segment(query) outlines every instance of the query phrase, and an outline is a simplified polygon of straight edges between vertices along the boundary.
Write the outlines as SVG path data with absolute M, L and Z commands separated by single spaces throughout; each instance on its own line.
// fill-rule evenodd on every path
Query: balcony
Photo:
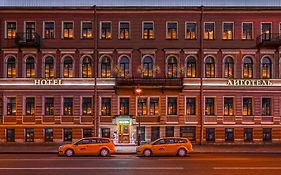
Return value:
M 34 47 L 39 49 L 40 47 L 40 36 L 36 33 L 30 33 L 24 32 L 22 33 L 17 33 L 16 35 L 15 42 L 17 47 L 20 48 L 30 48 Z
M 259 48 L 263 47 L 272 48 L 276 48 L 280 46 L 281 46 L 281 35 L 278 33 L 273 33 L 271 34 L 265 33 L 263 34 L 259 36 L 258 36 L 256 41 L 257 43 L 257 47 Z
M 180 89 L 183 87 L 183 83 L 182 78 L 116 78 L 116 87 L 130 87 L 137 86 L 153 88 L 173 88 Z

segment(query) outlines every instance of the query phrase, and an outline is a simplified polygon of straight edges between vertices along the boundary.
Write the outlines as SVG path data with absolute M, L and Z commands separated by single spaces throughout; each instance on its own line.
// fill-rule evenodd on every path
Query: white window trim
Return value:
M 142 56 L 141 61 L 141 67 L 143 70 L 143 62 L 145 57 L 147 57 L 147 56 L 152 58 L 153 64 L 153 69 L 155 69 L 156 65 L 155 66 L 156 60 L 155 62 L 156 58 L 154 54 L 146 54 Z M 152 77 L 154 78 L 156 76 L 156 72 L 154 70 L 153 73 Z M 143 73 L 141 73 L 141 77 L 143 78 Z
M 53 96 L 42 96 L 42 113 L 41 111 L 43 117 L 44 116 L 54 116 L 55 114 L 54 112 L 54 115 L 46 115 L 45 112 L 45 104 L 46 98 L 53 98 L 54 102 L 54 108 L 55 106 L 55 97 Z M 54 111 L 55 113 L 55 110 Z
M 155 40 L 155 32 L 154 25 L 154 21 L 142 21 L 142 39 L 146 40 L 150 40 L 148 39 L 144 39 L 144 23 L 152 23 L 153 27 L 154 37 Z
M 212 57 L 214 60 L 215 71 L 214 69 L 215 73 L 215 77 L 208 77 L 209 79 L 212 78 L 217 78 L 217 64 L 216 57 L 213 55 L 206 55 L 204 58 L 204 60 L 203 65 L 204 63 L 203 70 L 204 70 L 203 73 L 203 77 L 206 78 L 207 78 L 206 75 L 206 60 L 208 57 Z
M 166 21 L 166 38 L 164 39 L 173 40 L 177 40 L 178 38 L 178 27 L 179 29 L 178 25 L 178 21 Z M 176 30 L 177 34 L 176 39 L 169 39 L 168 36 L 168 24 L 170 23 L 176 23 L 177 27 L 177 32 Z
M 79 69 L 79 77 L 83 78 L 82 77 L 82 74 L 83 70 L 82 66 L 83 64 L 83 60 L 85 57 L 89 57 L 91 59 L 91 63 L 92 77 L 88 77 L 90 78 L 94 77 L 93 76 L 94 71 L 93 73 L 93 68 L 94 62 L 92 56 L 90 54 L 86 54 L 82 56 L 81 56 L 80 60 Z
M 99 66 L 98 75 L 100 76 L 97 76 L 101 78 L 101 71 L 102 73 L 101 64 L 104 57 L 109 57 L 110 58 L 111 70 L 112 72 L 113 64 L 112 66 L 113 63 L 112 56 L 111 56 L 107 54 L 103 54 L 105 55 L 101 55 L 99 59 L 99 64 L 98 68 Z M 111 72 L 111 76 L 112 78 L 112 74 Z
M 129 21 L 119 21 L 118 24 L 118 39 L 121 40 L 130 40 L 131 38 L 131 22 Z M 128 23 L 129 25 L 129 34 L 128 39 L 121 39 L 120 36 L 120 31 L 121 23 Z
M 9 20 L 5 21 L 5 29 L 4 33 L 5 31 L 4 35 L 4 39 L 8 39 L 8 34 L 7 23 L 11 22 L 15 22 L 16 24 L 16 34 L 17 32 L 17 27 L 18 29 L 17 25 L 17 21 L 15 20 Z
M 129 100 L 129 115 L 131 110 L 130 106 L 130 102 L 131 98 L 130 97 L 132 96 L 118 96 L 118 101 L 117 99 L 118 103 L 118 111 L 117 115 L 120 115 L 120 98 L 128 98 Z
M 244 55 L 242 59 L 241 65 L 242 63 L 241 68 L 242 66 L 241 71 L 242 69 L 241 76 L 242 78 L 246 78 L 244 76 L 244 61 L 246 57 L 250 57 L 252 61 L 253 65 L 253 74 L 252 72 L 253 76 L 251 79 L 254 79 L 256 77 L 255 74 L 256 69 L 255 68 L 255 57 L 251 55 Z
M 32 57 L 34 60 L 34 64 L 35 76 L 36 79 L 37 75 L 37 57 L 35 57 L 35 56 L 31 54 L 26 54 L 28 55 L 25 55 L 23 59 L 24 62 L 23 65 L 24 63 L 22 73 L 22 77 L 26 78 L 26 62 L 27 58 Z M 32 79 L 31 77 L 30 79 Z
M 169 95 L 167 96 L 166 97 L 166 108 L 165 106 L 166 110 L 166 116 L 177 116 L 179 113 L 179 106 L 178 108 L 179 100 L 179 96 L 175 95 L 170 95 L 172 96 Z M 168 112 L 168 98 L 177 98 L 177 114 L 173 115 L 169 115 Z
M 54 62 L 54 77 L 56 77 L 56 60 L 54 55 L 50 54 L 47 54 L 43 56 L 42 63 L 42 70 L 41 74 L 42 72 L 42 77 L 46 78 L 45 75 L 45 66 L 46 58 L 48 57 L 52 57 Z
M 65 39 L 64 36 L 64 23 L 72 23 L 73 25 L 73 29 L 72 27 L 73 33 L 73 38 L 65 38 L 68 39 L 75 39 L 75 29 L 74 31 L 75 27 L 74 21 L 62 21 L 61 32 L 61 39 Z
M 271 65 L 271 73 L 270 71 L 271 78 L 270 78 L 271 80 L 274 76 L 274 66 L 273 62 L 274 58 L 273 60 L 274 56 L 268 55 L 263 55 L 260 60 L 260 74 L 261 76 L 260 77 L 262 78 L 262 60 L 267 57 L 268 57 L 271 63 L 270 67 Z
M 44 40 L 45 38 L 45 24 L 46 22 L 50 22 L 54 23 L 54 38 L 52 39 L 55 39 L 56 38 L 55 33 L 56 33 L 55 28 L 56 30 L 55 21 L 51 21 L 47 20 L 48 21 L 43 21 L 43 34 L 42 35 Z
M 105 98 L 110 98 L 111 102 L 111 115 L 113 115 L 112 108 L 112 98 L 114 97 L 110 96 L 99 96 L 99 105 L 98 103 L 99 107 L 98 105 L 99 113 L 98 115 L 102 116 L 101 111 L 102 103 L 102 99 Z M 119 113 L 118 114 L 119 116 Z
M 231 57 L 233 61 L 233 65 L 234 63 L 233 67 L 233 71 L 234 75 L 233 73 L 233 78 L 236 78 L 236 61 L 235 56 L 231 55 L 225 55 L 222 60 L 222 77 L 225 78 L 227 77 L 224 77 L 225 67 L 225 60 L 226 58 Z
M 17 115 L 17 100 L 19 97 L 17 99 L 17 96 L 5 96 L 3 99 L 3 104 L 4 102 L 3 106 L 4 108 L 3 112 L 4 114 L 2 115 L 7 116 L 8 116 L 8 115 L 7 112 L 7 106 L 8 98 L 15 98 L 16 100 L 16 115 L 10 115 L 9 116 L 13 116 L 16 117 Z M 3 118 L 3 122 L 4 120 L 6 118 Z
M 76 97 L 69 95 L 71 96 L 66 95 L 68 96 L 61 96 L 61 116 L 75 116 L 74 111 L 74 98 Z M 67 98 L 72 98 L 72 115 L 64 115 L 64 99 Z
M 223 109 L 222 107 L 223 111 L 222 110 L 223 113 L 222 112 L 223 115 L 224 116 L 229 117 L 230 116 L 235 117 L 236 115 L 236 107 L 235 100 L 235 96 L 225 96 L 221 97 L 224 99 L 222 100 L 223 102 L 222 101 Z M 224 115 L 224 104 L 225 98 L 232 98 L 233 100 L 233 112 L 234 110 L 233 115 Z
M 132 68 L 131 64 L 132 62 L 131 56 L 130 56 L 126 54 L 123 54 L 119 56 L 118 59 L 118 65 L 119 67 L 120 63 L 122 57 L 127 57 L 129 61 L 129 71 L 128 76 L 130 77 L 131 76 Z
M 216 26 L 215 22 L 211 21 L 207 21 L 205 22 L 204 23 L 204 30 L 203 39 L 206 40 L 216 40 Z M 209 39 L 205 38 L 206 26 L 207 23 L 213 23 L 214 25 L 214 33 L 213 31 L 214 34 L 213 39 Z
M 86 23 L 91 23 L 92 27 L 92 34 L 93 34 L 93 25 L 92 21 L 81 21 L 80 26 L 80 39 L 84 39 L 83 36 L 83 24 Z M 89 38 L 84 38 L 87 39 L 92 39 L 93 37 Z M 92 36 L 93 36 L 93 35 L 92 35 Z
M 198 103 L 197 96 L 196 96 L 192 95 L 194 96 L 184 96 L 184 101 L 185 105 L 184 103 L 185 110 L 184 108 L 184 116 L 189 116 L 196 117 L 198 113 L 199 108 L 198 107 Z M 187 113 L 187 109 L 186 111 L 187 108 L 186 102 L 187 104 L 187 102 L 187 98 L 195 98 L 195 115 L 188 115 Z
M 235 39 L 235 23 L 232 21 L 223 21 L 222 24 L 222 40 L 226 40 L 229 41 L 227 40 L 231 41 Z M 231 22 L 232 26 L 232 39 L 223 39 L 224 29 L 224 24 L 225 24 L 228 23 L 230 24 Z
M 36 27 L 37 29 L 37 26 L 36 21 L 24 21 L 24 32 L 26 32 L 26 23 L 31 22 L 35 23 L 35 32 L 37 32 Z
M 166 59 L 165 63 L 166 61 L 165 66 L 165 74 L 167 78 L 168 74 L 168 61 L 171 57 L 175 57 L 177 61 L 177 62 L 176 77 L 174 78 L 178 78 L 179 76 L 178 68 L 180 67 L 180 61 L 179 57 L 173 54 L 174 55 L 168 55 L 166 58 Z
M 112 21 L 100 21 L 100 28 L 99 26 L 100 30 L 99 34 L 100 36 L 98 37 L 102 40 L 112 40 L 113 39 L 113 35 L 112 28 Z M 110 23 L 111 25 L 110 25 L 111 39 L 102 39 L 102 24 L 105 23 Z
M 260 103 L 261 101 L 260 105 L 260 109 L 261 109 L 260 113 L 261 117 L 273 117 L 274 116 L 273 113 L 274 112 L 273 107 L 273 97 L 269 96 L 261 96 L 260 99 Z M 266 99 L 264 98 L 269 98 L 270 100 L 270 111 L 271 115 L 262 115 L 262 99 Z
M 265 24 L 270 24 L 270 33 L 272 36 L 272 28 L 273 30 L 272 22 L 260 22 L 260 35 L 262 35 L 262 25 Z
M 4 64 L 5 62 L 4 67 L 3 71 L 4 69 L 4 74 L 6 75 L 2 76 L 7 79 L 14 79 L 12 78 L 8 78 L 7 75 L 7 70 L 8 72 L 7 68 L 8 58 L 10 57 L 14 57 L 15 58 L 16 70 L 16 79 L 18 76 L 18 64 L 16 55 L 12 54 L 7 54 L 9 55 L 6 55 L 4 59 L 5 60 Z
M 204 107 L 203 110 L 204 108 L 204 114 L 203 115 L 208 117 L 217 116 L 217 105 L 216 107 L 217 103 L 217 97 L 215 96 L 205 96 L 204 99 L 204 103 L 203 101 L 204 105 L 203 103 Z M 206 111 L 205 113 L 206 107 L 206 98 L 213 98 L 214 100 L 214 115 L 206 115 Z
M 254 116 L 254 96 L 242 96 L 242 101 L 241 106 L 242 104 L 241 108 L 242 112 L 241 110 L 242 114 L 241 112 L 242 116 Z M 244 98 L 251 98 L 252 105 L 251 103 L 252 111 L 252 115 L 243 115 L 243 108 L 244 102 Z
M 93 114 L 94 113 L 93 106 L 94 106 L 93 101 L 93 96 L 87 95 L 83 96 L 85 95 L 81 95 L 79 99 L 80 101 L 80 116 L 87 116 L 89 115 L 83 115 L 83 98 L 91 98 L 91 102 L 92 106 L 91 105 L 92 111 L 91 113 Z M 80 118 L 80 124 L 81 122 L 81 117 Z M 74 108 L 74 103 L 73 106 Z
M 251 40 L 254 40 L 254 38 L 255 36 L 254 36 L 254 25 L 253 22 L 243 22 L 241 23 L 241 38 L 242 40 L 247 40 L 246 38 L 243 38 L 243 24 L 251 24 L 252 27 L 252 39 Z M 248 39 L 248 40 L 250 40 Z
M 72 75 L 73 73 L 72 78 L 75 78 L 75 60 L 73 56 L 74 55 L 67 54 L 65 55 L 63 55 L 61 59 L 61 78 L 71 78 L 69 77 L 64 77 L 64 61 L 65 57 L 69 57 L 67 56 L 71 57 L 73 62 L 72 63 L 73 68 L 72 71 Z
M 185 21 L 185 39 L 188 40 L 197 40 L 198 36 L 197 29 L 197 22 L 195 21 Z M 191 23 L 195 24 L 195 39 L 188 39 L 187 36 L 187 24 L 188 24 Z

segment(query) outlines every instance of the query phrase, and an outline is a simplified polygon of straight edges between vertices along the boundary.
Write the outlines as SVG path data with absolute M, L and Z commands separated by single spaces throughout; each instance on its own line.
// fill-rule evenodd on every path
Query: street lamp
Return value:
M 136 140 L 138 141 L 137 144 L 139 146 L 140 146 L 141 138 L 141 129 L 140 128 L 141 124 L 140 126 L 141 120 L 141 116 L 138 108 L 138 104 L 141 92 L 142 92 L 142 89 L 138 88 L 136 88 L 135 91 L 138 96 L 137 103 L 136 107 L 137 106 L 138 121 L 139 119 L 138 123 L 138 127 L 137 136 L 138 139 Z

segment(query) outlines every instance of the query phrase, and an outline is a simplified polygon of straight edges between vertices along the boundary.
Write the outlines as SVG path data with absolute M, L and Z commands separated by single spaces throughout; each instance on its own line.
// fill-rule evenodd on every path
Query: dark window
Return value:
M 177 71 L 178 63 L 176 58 L 174 57 L 170 57 L 169 59 L 168 57 L 167 66 L 167 77 L 170 78 L 176 78 L 177 76 Z
M 251 128 L 244 128 L 244 141 L 247 142 L 252 142 L 253 140 L 253 129 Z
M 33 57 L 28 57 L 26 60 L 26 78 L 34 78 L 35 76 L 35 62 Z
M 128 22 L 121 22 L 120 24 L 119 35 L 119 39 L 124 40 L 125 39 L 129 39 L 129 31 L 130 33 L 129 26 L 130 26 Z
M 64 58 L 63 67 L 63 77 L 66 78 L 72 78 L 73 76 L 73 61 L 71 57 L 68 56 Z
M 82 77 L 85 78 L 91 78 L 92 76 L 92 62 L 91 58 L 87 56 L 88 57 L 83 58 L 82 67 Z
M 149 108 L 150 112 L 150 115 L 159 115 L 159 98 L 150 98 L 150 110 Z
M 271 116 L 271 99 L 269 98 L 262 98 L 262 115 L 265 116 Z
M 27 97 L 26 100 L 26 115 L 35 115 L 35 98 L 33 97 Z
M 49 56 L 45 59 L 45 78 L 54 78 L 54 61 L 53 57 Z
M 261 28 L 262 32 L 262 40 L 271 40 L 271 23 L 262 23 L 262 30 Z
M 111 98 L 102 98 L 101 101 L 102 101 L 101 104 L 101 115 L 104 116 L 110 116 L 111 114 Z
M 15 129 L 6 129 L 6 142 L 15 142 Z
M 120 98 L 120 115 L 129 115 L 129 98 Z
M 72 140 L 72 130 L 73 129 L 67 128 L 65 129 L 64 130 L 64 141 L 66 142 L 67 141 L 71 142 Z
M 206 128 L 206 141 L 209 142 L 215 142 L 215 128 Z
M 110 138 L 110 128 L 101 128 L 102 133 L 102 137 L 105 138 Z
M 186 115 L 196 115 L 196 98 L 186 98 Z
M 73 99 L 71 98 L 64 98 L 64 115 L 72 115 L 73 113 Z
M 153 61 L 151 57 L 147 56 L 146 56 L 143 61 L 143 77 L 145 78 L 149 78 L 153 77 Z
M 233 28 L 234 24 L 232 23 L 223 23 L 223 39 L 226 40 L 233 40 L 234 36 L 233 38 Z
M 83 128 L 83 138 L 88 137 L 92 137 L 92 128 Z
M 140 135 L 140 139 L 141 141 L 145 141 L 145 127 L 142 127 L 141 125 L 140 129 L 140 131 L 138 126 L 137 129 L 137 130 Z
M 112 39 L 111 23 L 112 22 L 102 22 L 101 27 L 101 39 Z
M 271 60 L 267 57 L 266 57 L 262 59 L 261 67 L 261 71 L 262 77 L 263 79 L 267 79 L 271 78 Z
M 26 128 L 25 131 L 25 141 L 28 142 L 34 142 L 34 129 L 32 128 Z
M 45 115 L 54 115 L 54 98 L 50 97 L 46 97 L 48 98 L 45 98 Z
M 128 77 L 129 73 L 129 61 L 128 57 L 124 56 L 122 56 L 120 60 L 120 68 L 119 77 L 124 78 Z
M 167 114 L 170 115 L 177 115 L 177 97 L 168 97 L 168 103 Z
M 154 39 L 154 27 L 153 23 L 152 23 L 147 22 L 143 23 L 143 39 Z
M 165 132 L 166 137 L 174 137 L 174 126 L 166 126 L 166 134 Z
M 214 98 L 206 98 L 205 101 L 205 115 L 215 115 L 215 102 Z
M 92 115 L 92 98 L 90 97 L 83 97 L 82 102 L 82 111 L 83 115 Z
M 186 39 L 196 39 L 196 23 L 186 23 Z
M 7 38 L 10 39 L 14 39 L 16 36 L 16 22 L 7 22 Z
M 252 98 L 243 98 L 243 115 L 248 116 L 254 115 L 252 113 Z
M 111 77 L 111 61 L 109 57 L 103 57 L 101 63 L 101 77 L 103 78 L 107 78 Z
M 53 129 L 51 128 L 45 128 L 45 142 L 53 142 Z
M 177 39 L 177 23 L 167 23 L 167 34 L 166 38 L 169 39 Z
M 234 114 L 234 108 L 233 97 L 225 97 L 224 100 L 224 115 L 227 116 L 233 116 Z
M 147 107 L 147 98 L 139 98 L 138 101 L 138 115 L 147 115 L 148 110 Z
M 226 128 L 225 131 L 225 141 L 228 142 L 233 142 L 234 140 L 234 129 L 232 128 Z
M 214 78 L 215 76 L 215 62 L 213 58 L 211 57 L 207 57 L 205 61 L 205 77 L 208 78 Z
M 243 29 L 242 34 L 242 39 L 247 40 L 251 40 L 253 39 L 252 32 L 253 30 L 252 23 L 243 23 L 242 26 L 242 31 Z
M 246 78 L 253 78 L 253 63 L 251 58 L 250 57 L 246 57 L 244 60 L 243 67 L 243 77 Z
M 194 142 L 196 139 L 196 127 L 182 126 L 180 128 L 180 137 L 184 137 L 189 139 L 189 140 Z
M 234 76 L 234 62 L 232 58 L 231 57 L 227 57 L 226 59 L 225 57 L 224 66 L 224 77 L 227 78 L 233 78 Z
M 13 57 L 9 57 L 7 60 L 7 78 L 16 78 L 16 59 Z
M 196 77 L 196 60 L 193 56 L 189 56 L 191 57 L 188 57 L 187 62 L 186 72 L 186 76 L 189 78 L 193 78 Z
M 158 139 L 159 137 L 160 139 L 160 127 L 156 126 L 155 127 L 151 127 L 151 141 L 154 141 Z
M 92 27 L 92 23 L 90 22 L 83 22 L 82 25 L 82 38 L 85 39 L 93 38 Z
M 204 39 L 211 40 L 215 39 L 214 38 L 214 23 L 205 23 L 204 26 Z
M 25 32 L 26 41 L 34 41 L 35 37 L 35 22 L 26 22 L 26 34 Z
M 63 25 L 63 39 L 70 39 L 74 38 L 74 32 L 73 23 L 71 22 L 64 22 Z
M 272 140 L 272 128 L 263 128 L 263 141 L 266 142 L 271 142 Z
M 45 22 L 44 25 L 44 38 L 47 39 L 54 39 L 55 36 L 54 27 L 55 26 L 54 22 Z
M 16 97 L 8 97 L 7 100 L 7 115 L 11 115 L 15 116 L 16 114 Z

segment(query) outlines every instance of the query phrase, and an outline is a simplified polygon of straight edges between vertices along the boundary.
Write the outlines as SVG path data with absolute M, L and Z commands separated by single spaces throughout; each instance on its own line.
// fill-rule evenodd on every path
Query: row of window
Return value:
M 143 116 L 149 115 L 154 116 L 160 115 L 160 105 L 159 98 L 155 97 L 140 97 L 138 99 L 137 114 Z M 235 115 L 235 107 L 234 97 L 224 97 L 223 107 L 225 116 L 231 116 Z M 178 115 L 178 97 L 167 97 L 167 115 Z M 82 97 L 82 115 L 92 115 L 93 111 L 93 101 L 92 97 Z M 272 102 L 271 98 L 262 98 L 261 103 L 261 116 L 272 116 Z M 103 97 L 101 101 L 100 115 L 105 116 L 111 116 L 111 107 L 112 105 L 111 98 Z M 186 115 L 197 115 L 196 110 L 197 103 L 195 97 L 186 97 L 186 103 L 185 107 L 186 111 Z M 216 115 L 215 106 L 215 97 L 205 97 L 205 115 L 210 116 Z M 253 98 L 243 97 L 243 115 L 248 116 L 252 116 L 254 107 Z M 54 106 L 54 97 L 45 97 L 44 102 L 44 115 L 55 115 Z M 35 97 L 25 97 L 25 115 L 35 115 Z M 63 115 L 73 115 L 73 97 L 63 97 Z M 119 98 L 119 115 L 129 115 L 130 107 L 129 102 L 129 98 Z M 7 97 L 7 115 L 16 115 L 16 97 Z
M 124 21 L 120 21 L 118 31 L 118 39 L 123 40 L 127 40 L 131 38 L 131 31 L 130 22 Z M 196 22 L 185 22 L 185 39 L 193 40 L 198 38 L 198 27 Z M 142 38 L 146 40 L 155 39 L 155 35 L 154 22 L 142 22 Z M 100 24 L 100 39 L 104 39 L 107 40 L 112 39 L 112 21 L 101 21 Z M 62 21 L 62 33 L 61 38 L 66 39 L 74 39 L 74 21 Z M 234 22 L 222 22 L 222 40 L 234 40 Z M 253 22 L 243 22 L 241 30 L 241 39 L 246 40 L 250 40 L 254 39 L 254 35 Z M 43 39 L 55 39 L 55 21 L 44 21 L 43 24 Z M 93 26 L 92 22 L 88 21 L 81 21 L 81 29 L 80 38 L 85 39 L 89 39 L 93 38 Z M 166 39 L 178 39 L 178 21 L 171 21 L 166 23 Z M 204 22 L 204 39 L 211 40 L 215 40 L 215 22 Z M 6 21 L 6 38 L 11 39 L 15 38 L 17 30 L 17 22 L 13 21 Z M 272 28 L 272 22 L 262 22 L 261 25 L 261 34 L 265 34 L 262 39 L 266 40 L 271 38 Z M 35 31 L 36 33 L 36 22 L 25 22 L 25 31 L 27 35 L 31 36 L 26 38 L 32 38 Z
M 167 58 L 166 69 L 166 77 L 171 78 L 175 78 L 181 76 L 187 77 L 189 78 L 198 77 L 198 65 L 196 58 L 193 56 L 188 56 L 186 60 L 185 66 L 183 68 L 179 67 L 179 62 L 176 56 L 171 56 Z M 100 77 L 104 78 L 108 78 L 113 76 L 114 73 L 118 77 L 125 78 L 131 75 L 131 65 L 129 57 L 123 55 L 119 60 L 118 66 L 116 68 L 112 68 L 112 59 L 108 56 L 103 56 L 100 60 L 99 66 L 100 70 Z M 145 56 L 142 61 L 140 72 L 144 78 L 153 78 L 157 72 L 159 72 L 156 65 L 155 65 L 153 57 L 149 56 Z M 66 78 L 70 78 L 74 77 L 74 59 L 70 56 L 65 56 L 62 61 L 62 77 Z M 47 56 L 43 62 L 43 74 L 45 78 L 55 78 L 55 58 L 51 56 Z M 81 67 L 81 77 L 85 78 L 89 78 L 93 77 L 93 62 L 90 56 L 86 56 L 82 58 Z M 242 74 L 243 78 L 254 78 L 254 63 L 252 57 L 247 56 L 243 58 L 242 70 Z M 231 56 L 224 57 L 223 66 L 223 78 L 234 78 L 235 65 L 234 60 Z M 261 78 L 272 78 L 272 60 L 266 56 L 261 59 L 260 69 L 261 71 Z M 206 78 L 212 78 L 216 77 L 216 64 L 213 56 L 206 57 L 204 62 L 205 68 L 204 70 Z M 24 66 L 25 74 L 25 78 L 36 78 L 36 73 L 35 68 L 36 66 L 34 57 L 30 56 L 26 58 Z M 17 78 L 17 73 L 16 58 L 13 56 L 9 56 L 6 61 L 7 78 Z

